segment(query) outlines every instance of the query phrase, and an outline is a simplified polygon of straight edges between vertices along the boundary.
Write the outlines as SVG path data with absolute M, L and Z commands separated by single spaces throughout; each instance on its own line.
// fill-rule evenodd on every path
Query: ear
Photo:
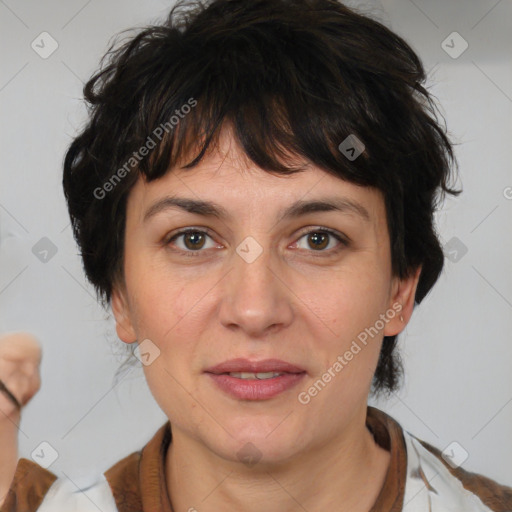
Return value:
M 396 277 L 392 287 L 392 293 L 388 307 L 388 311 L 395 311 L 396 315 L 388 321 L 384 329 L 384 336 L 393 336 L 399 333 L 404 329 L 412 315 L 416 290 L 419 280 L 422 268 L 420 265 L 416 270 L 412 272 L 409 276 L 402 279 Z
M 131 314 L 125 291 L 116 286 L 112 290 L 111 304 L 116 323 L 116 331 L 119 338 L 126 343 L 133 343 L 137 341 L 137 336 L 131 320 Z

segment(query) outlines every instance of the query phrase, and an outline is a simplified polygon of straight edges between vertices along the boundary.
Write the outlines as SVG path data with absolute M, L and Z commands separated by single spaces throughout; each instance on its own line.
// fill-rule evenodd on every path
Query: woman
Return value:
M 396 338 L 436 281 L 444 265 L 432 217 L 444 193 L 459 193 L 449 187 L 453 157 L 450 142 L 437 121 L 420 60 L 405 42 L 382 25 L 331 0 L 270 1 L 217 0 L 191 10 L 184 3 L 172 10 L 166 24 L 145 29 L 109 56 L 108 64 L 87 83 L 84 94 L 91 107 L 89 123 L 69 147 L 64 164 L 64 192 L 86 274 L 106 306 L 112 306 L 119 338 L 136 349 L 153 396 L 170 420 L 142 450 L 111 467 L 95 486 L 82 492 L 28 461 L 20 461 L 4 506 L 4 510 L 130 510 L 195 511 L 241 510 L 438 511 L 503 511 L 512 509 L 512 489 L 451 465 L 437 449 L 405 432 L 394 419 L 367 405 L 368 394 L 394 391 L 400 383 L 400 367 L 395 354 Z

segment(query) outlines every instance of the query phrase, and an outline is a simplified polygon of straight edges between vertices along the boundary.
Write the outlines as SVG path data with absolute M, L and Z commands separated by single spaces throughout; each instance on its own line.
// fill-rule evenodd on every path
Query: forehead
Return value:
M 300 172 L 286 175 L 268 172 L 256 166 L 234 141 L 226 130 L 214 150 L 206 154 L 196 167 L 187 169 L 176 167 L 159 179 L 147 182 L 140 176 L 128 196 L 127 217 L 138 220 L 141 224 L 164 209 L 180 203 L 181 209 L 208 216 L 221 218 L 225 221 L 241 220 L 269 216 L 276 220 L 278 216 L 291 218 L 300 211 L 329 211 L 326 207 L 310 204 L 323 202 L 335 205 L 333 209 L 356 216 L 378 227 L 386 217 L 383 196 L 379 190 L 371 187 L 363 187 L 339 178 L 312 164 L 298 158 L 290 158 L 286 163 L 302 168 Z

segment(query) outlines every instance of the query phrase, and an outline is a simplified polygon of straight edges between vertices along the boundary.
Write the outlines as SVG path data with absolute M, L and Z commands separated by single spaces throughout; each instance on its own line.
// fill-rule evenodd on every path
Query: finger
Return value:
M 22 331 L 17 332 L 11 332 L 0 335 L 0 354 L 7 359 L 33 361 L 39 364 L 41 360 L 42 351 L 40 342 L 35 336 L 30 333 Z

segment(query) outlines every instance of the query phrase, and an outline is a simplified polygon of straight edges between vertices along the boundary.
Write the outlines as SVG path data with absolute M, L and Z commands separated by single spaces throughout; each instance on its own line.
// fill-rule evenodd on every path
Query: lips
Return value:
M 306 377 L 306 370 L 292 364 L 278 359 L 270 359 L 259 361 L 250 361 L 246 359 L 240 358 L 227 361 L 209 368 L 205 372 L 212 380 L 218 388 L 228 395 L 238 400 L 247 400 L 254 401 L 271 399 L 296 386 Z
M 283 373 L 294 374 L 305 373 L 304 369 L 290 363 L 276 359 L 269 359 L 258 361 L 251 361 L 241 358 L 229 360 L 209 368 L 204 371 L 207 373 L 218 374 L 241 373 L 267 373 L 271 372 L 285 374 Z

